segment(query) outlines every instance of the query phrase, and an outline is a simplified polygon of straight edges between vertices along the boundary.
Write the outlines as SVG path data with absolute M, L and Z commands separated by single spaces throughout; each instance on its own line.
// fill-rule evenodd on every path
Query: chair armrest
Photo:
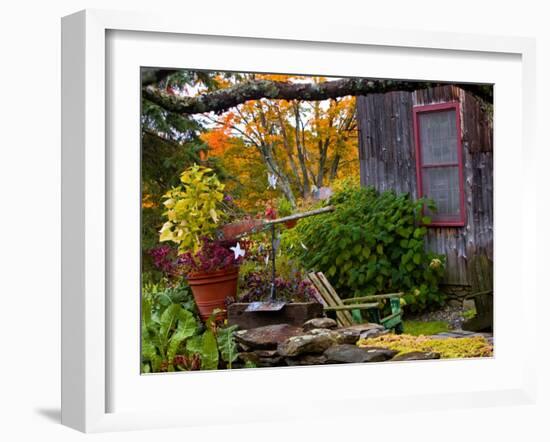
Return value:
M 348 304 L 352 302 L 364 302 L 382 300 L 396 298 L 401 298 L 404 294 L 402 291 L 397 293 L 382 294 L 374 295 L 370 295 L 361 297 L 349 298 L 342 300 L 343 304 Z
M 324 307 L 325 312 L 326 311 L 331 311 L 352 310 L 356 310 L 354 309 L 362 310 L 376 308 L 378 307 L 378 303 L 366 303 L 364 304 L 343 305 L 337 306 L 330 307 L 332 306 Z

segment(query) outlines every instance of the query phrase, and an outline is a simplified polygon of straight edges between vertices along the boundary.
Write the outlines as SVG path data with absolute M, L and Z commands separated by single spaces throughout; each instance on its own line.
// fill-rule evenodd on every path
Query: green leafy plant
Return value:
M 424 239 L 428 230 L 423 225 L 431 220 L 421 215 L 424 203 L 433 209 L 433 205 L 423 199 L 413 201 L 408 194 L 397 194 L 392 191 L 378 193 L 375 189 L 349 185 L 334 194 L 329 203 L 336 207 L 333 212 L 320 216 L 302 219 L 294 231 L 283 232 L 283 243 L 287 252 L 299 258 L 306 268 L 324 272 L 343 297 L 363 296 L 372 294 L 399 291 L 405 291 L 406 308 L 413 311 L 437 306 L 443 304 L 444 296 L 437 287 L 444 273 L 444 257 L 426 251 Z
M 210 168 L 203 167 L 195 164 L 183 172 L 180 176 L 181 185 L 173 188 L 165 194 L 163 203 L 167 210 L 164 214 L 168 219 L 160 229 L 160 241 L 171 241 L 177 244 L 180 254 L 188 251 L 197 252 L 201 245 L 201 238 L 211 236 L 225 215 L 221 209 L 224 186 Z
M 143 297 L 142 304 L 141 351 L 142 357 L 142 372 L 174 371 L 174 358 L 180 349 L 181 345 L 195 334 L 198 328 L 197 321 L 192 313 L 184 309 L 178 304 L 172 304 L 162 311 L 161 315 L 154 314 L 151 300 Z
M 212 330 L 207 329 L 202 335 L 195 336 L 188 341 L 186 347 L 186 352 L 193 354 L 197 354 L 200 356 L 201 364 L 200 366 L 201 370 L 214 370 L 218 368 L 219 356 L 216 338 Z
M 217 324 L 215 319 L 220 311 L 214 311 L 204 326 L 197 317 L 193 305 L 189 307 L 194 310 L 188 310 L 182 307 L 186 302 L 188 290 L 160 288 L 156 285 L 149 285 L 145 288 L 142 300 L 141 366 L 143 373 L 190 370 L 217 370 L 222 363 L 230 369 L 237 358 L 237 349 L 233 336 L 237 326 L 224 327 Z
M 236 344 L 233 338 L 234 331 L 239 327 L 235 325 L 223 328 L 218 328 L 217 333 L 217 343 L 221 358 L 226 363 L 228 368 L 231 369 L 233 364 L 238 356 L 238 352 Z
M 294 211 L 292 205 L 288 199 L 284 197 L 281 197 L 277 199 L 277 213 L 278 217 L 285 217 L 291 215 Z
M 186 343 L 184 351 L 186 357 L 182 361 L 191 361 L 198 357 L 200 361 L 199 368 L 202 370 L 214 370 L 225 364 L 231 370 L 233 362 L 237 359 L 238 354 L 236 344 L 233 338 L 233 335 L 238 326 L 233 326 L 225 327 L 218 324 L 216 318 L 220 311 L 215 309 L 206 323 L 206 328 L 204 332 L 190 338 Z
M 166 284 L 160 283 L 145 282 L 142 289 L 143 297 L 151 299 L 150 300 L 153 312 L 157 312 L 164 309 L 172 304 L 179 304 L 185 309 L 196 315 L 197 311 L 195 302 L 190 289 L 185 280 L 180 280 L 176 286 L 167 286 Z

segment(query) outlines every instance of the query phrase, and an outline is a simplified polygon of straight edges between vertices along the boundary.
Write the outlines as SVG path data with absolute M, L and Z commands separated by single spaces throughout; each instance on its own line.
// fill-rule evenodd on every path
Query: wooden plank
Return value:
M 350 298 L 341 300 L 344 304 L 348 304 L 354 302 L 363 302 L 371 300 L 383 299 L 398 298 L 403 296 L 405 294 L 402 292 L 397 292 L 399 293 L 380 294 L 376 295 L 371 295 L 362 297 Z
M 325 310 L 330 311 L 347 311 L 356 309 L 361 310 L 367 309 L 376 308 L 378 307 L 378 303 L 367 303 L 363 304 L 343 305 L 338 306 L 334 306 L 326 307 Z
M 336 306 L 340 305 L 344 305 L 341 299 L 336 292 L 330 283 L 322 272 L 317 272 L 316 275 L 320 281 L 326 289 L 335 302 Z M 348 320 L 351 326 L 354 322 L 353 317 L 349 311 L 344 311 L 344 314 Z
M 323 306 L 326 307 L 333 305 L 333 300 L 324 293 L 324 288 L 314 273 L 309 273 L 307 276 L 309 281 L 311 282 L 315 289 L 318 294 L 319 294 L 322 301 Z
M 309 275 L 305 278 L 311 283 L 313 290 L 313 295 L 316 300 L 324 307 L 327 307 L 328 305 L 316 286 L 316 285 L 311 279 L 310 280 Z
M 330 295 L 315 273 L 312 272 L 308 274 L 309 279 L 316 288 L 325 301 L 328 307 L 335 307 L 337 306 L 336 302 Z M 337 320 L 341 326 L 348 326 L 352 324 L 349 318 L 345 314 L 345 312 L 341 312 L 337 311 L 336 314 Z

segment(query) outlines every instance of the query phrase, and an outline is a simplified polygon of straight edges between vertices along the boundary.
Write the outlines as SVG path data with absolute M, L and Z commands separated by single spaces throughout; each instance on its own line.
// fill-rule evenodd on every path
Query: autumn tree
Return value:
M 306 198 L 310 196 L 312 189 L 324 186 L 337 177 L 340 168 L 343 164 L 348 173 L 357 173 L 357 139 L 355 119 L 355 97 L 344 97 L 326 101 L 309 103 L 296 100 L 274 100 L 264 99 L 245 102 L 220 116 L 210 113 L 206 117 L 215 127 L 204 135 L 217 146 L 223 138 L 227 142 L 230 132 L 243 141 L 246 146 L 256 149 L 265 164 L 267 173 L 274 174 L 278 179 L 278 186 L 292 205 L 296 206 L 296 195 Z M 303 77 L 296 77 L 277 75 L 254 75 L 246 80 L 251 81 L 266 80 L 273 81 L 304 81 Z M 315 77 L 314 81 L 320 84 L 327 80 Z

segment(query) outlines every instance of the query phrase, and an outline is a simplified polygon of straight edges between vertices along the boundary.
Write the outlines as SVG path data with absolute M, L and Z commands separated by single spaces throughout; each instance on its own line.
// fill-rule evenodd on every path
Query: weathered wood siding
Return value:
M 477 99 L 457 87 L 446 86 L 412 92 L 393 92 L 385 94 L 374 94 L 364 97 L 357 97 L 357 115 L 359 131 L 359 154 L 362 185 L 372 185 L 381 191 L 393 189 L 399 192 L 407 192 L 417 198 L 416 157 L 413 127 L 413 106 L 455 101 L 460 103 L 462 142 L 464 167 L 463 172 L 466 214 L 466 225 L 462 227 L 430 227 L 427 237 L 427 248 L 447 256 L 447 271 L 445 283 L 459 291 L 479 291 L 493 288 L 493 147 L 492 116 L 485 112 Z

